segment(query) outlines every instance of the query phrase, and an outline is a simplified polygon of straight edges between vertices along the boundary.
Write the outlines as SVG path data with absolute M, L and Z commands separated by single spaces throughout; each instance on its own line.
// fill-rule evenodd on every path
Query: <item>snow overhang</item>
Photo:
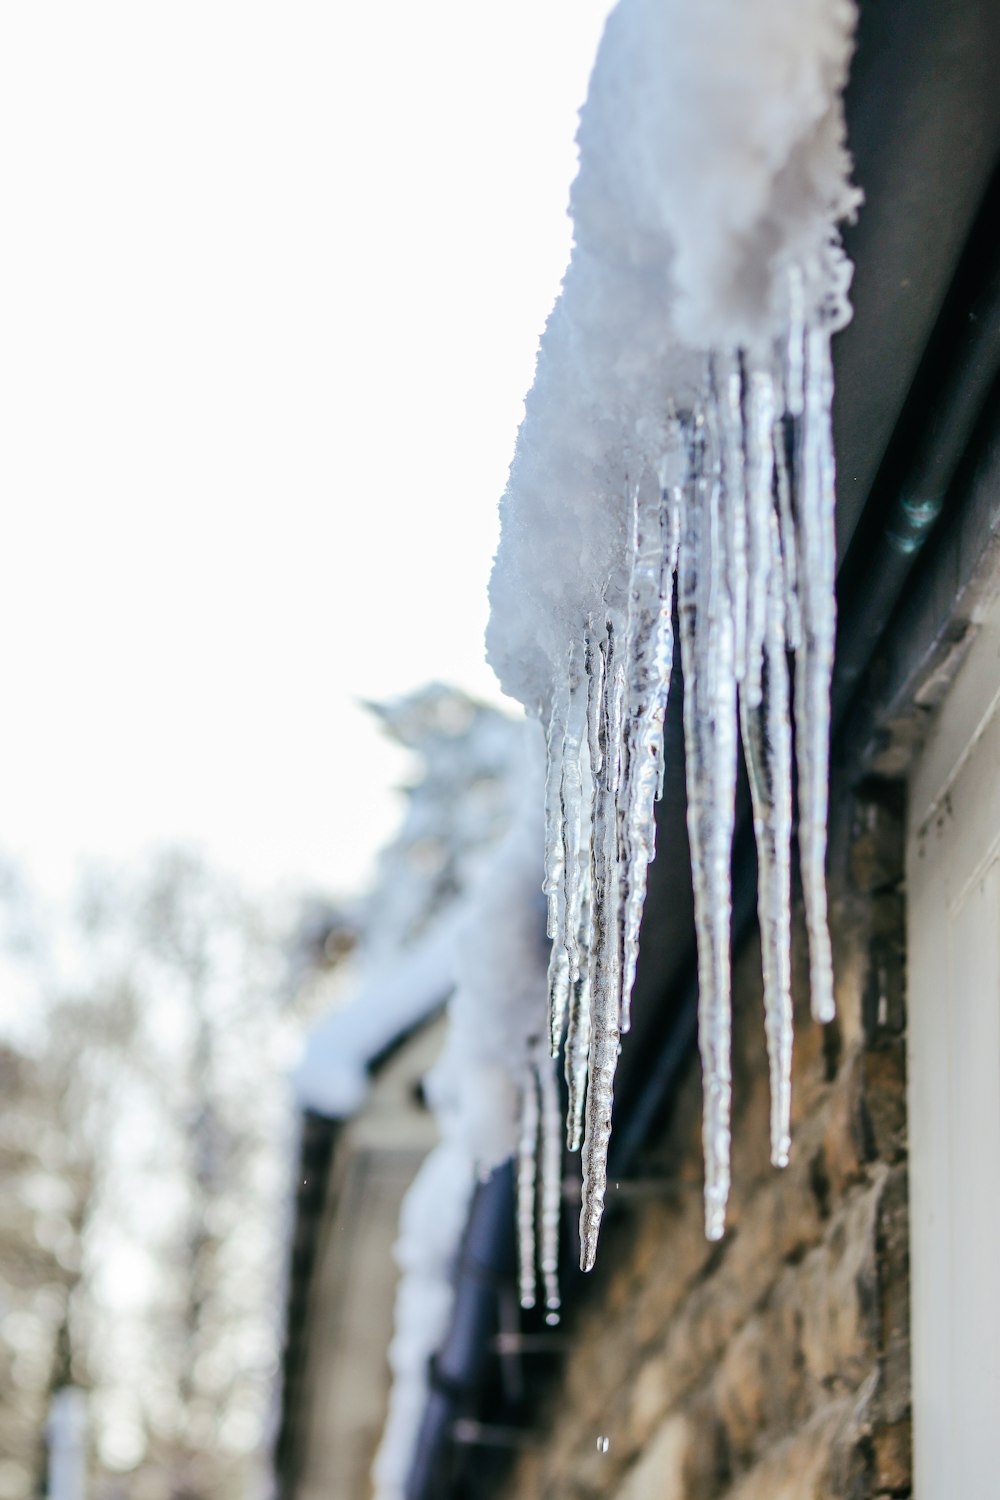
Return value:
M 303 1055 L 292 1079 L 299 1108 L 330 1119 L 347 1119 L 361 1107 L 367 1097 L 372 1067 L 393 1046 L 444 1004 L 454 986 L 458 936 L 465 916 L 459 904 L 436 919 L 429 929 L 396 957 L 366 978 L 353 998 L 320 1021 L 309 1034 Z

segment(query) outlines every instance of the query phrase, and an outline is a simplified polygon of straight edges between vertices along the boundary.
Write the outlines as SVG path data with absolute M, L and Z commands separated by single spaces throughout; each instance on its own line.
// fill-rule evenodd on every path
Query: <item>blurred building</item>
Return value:
M 308 1111 L 303 1117 L 291 1266 L 291 1289 L 284 1364 L 284 1403 L 277 1451 L 281 1500 L 327 1500 L 328 1496 L 361 1497 L 370 1494 L 371 1470 L 388 1407 L 389 1371 L 386 1355 L 391 1338 L 398 1271 L 393 1256 L 402 1200 L 424 1158 L 437 1140 L 434 1122 L 423 1101 L 422 1080 L 440 1050 L 444 1017 L 438 1014 L 401 1040 L 375 1065 L 370 1093 L 358 1115 L 339 1122 Z
M 390 1383 L 387 1353 L 392 1334 L 398 1271 L 394 1255 L 403 1197 L 439 1135 L 424 1098 L 423 1081 L 442 1048 L 445 1003 L 455 983 L 456 942 L 463 926 L 466 898 L 487 856 L 508 826 L 521 747 L 521 725 L 445 686 L 433 685 L 406 698 L 374 708 L 390 734 L 415 754 L 415 767 L 399 832 L 381 856 L 378 875 L 367 901 L 347 920 L 342 912 L 329 915 L 330 934 L 340 943 L 348 925 L 353 936 L 347 965 L 338 962 L 324 982 L 329 942 L 313 923 L 299 968 L 298 983 L 313 991 L 313 1006 L 327 984 L 327 1009 L 313 1029 L 296 1075 L 301 1137 L 293 1219 L 281 1411 L 276 1453 L 281 1500 L 370 1496 L 372 1464 L 386 1418 Z

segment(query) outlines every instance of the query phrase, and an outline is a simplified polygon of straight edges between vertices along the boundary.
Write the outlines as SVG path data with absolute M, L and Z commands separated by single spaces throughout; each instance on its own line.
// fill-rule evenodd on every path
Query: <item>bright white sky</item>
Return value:
M 0 8 L 0 494 L 4 520 L 0 545 L 0 848 L 24 860 L 39 881 L 61 884 L 80 853 L 123 859 L 155 840 L 188 838 L 256 884 L 306 877 L 340 889 L 354 884 L 396 816 L 387 788 L 403 771 L 354 702 L 402 692 L 435 676 L 496 697 L 481 645 L 497 511 L 539 336 L 569 254 L 568 197 L 576 120 L 607 5 L 604 0 L 438 0 L 351 4 L 313 0 L 41 0 Z

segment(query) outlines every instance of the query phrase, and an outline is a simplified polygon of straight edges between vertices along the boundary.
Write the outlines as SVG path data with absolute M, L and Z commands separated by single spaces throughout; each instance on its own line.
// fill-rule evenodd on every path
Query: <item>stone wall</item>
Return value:
M 538 1444 L 519 1456 L 501 1491 L 519 1500 L 863 1500 L 910 1496 L 907 1205 L 900 808 L 889 799 L 856 803 L 832 903 L 839 1014 L 833 1026 L 821 1029 L 809 1020 L 804 939 L 795 939 L 796 1034 L 791 1165 L 777 1173 L 768 1161 L 768 1089 L 758 947 L 750 943 L 735 962 L 733 1185 L 728 1234 L 718 1246 L 706 1243 L 701 1225 L 701 1072 L 693 1066 L 669 1122 L 643 1168 L 645 1182 L 621 1185 L 588 1295 L 567 1329 L 570 1351 L 538 1414 Z

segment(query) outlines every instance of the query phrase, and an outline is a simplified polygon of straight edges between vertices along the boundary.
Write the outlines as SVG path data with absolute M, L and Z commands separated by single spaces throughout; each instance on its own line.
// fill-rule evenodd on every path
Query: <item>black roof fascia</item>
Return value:
M 1000 170 L 994 174 L 877 477 L 875 485 L 838 578 L 842 623 L 838 634 L 833 709 L 834 724 L 839 725 L 923 546 L 936 528 L 958 474 L 1000 368 L 1000 257 L 997 253 L 997 227 L 1000 223 Z
M 944 305 L 1000 154 L 1000 13 L 995 0 L 861 0 L 855 57 L 845 98 L 849 146 L 855 164 L 854 178 L 866 196 L 856 223 L 845 230 L 843 242 L 856 268 L 851 290 L 854 318 L 834 344 L 837 388 L 833 419 L 838 470 L 838 551 L 843 561 L 869 498 L 916 373 Z

